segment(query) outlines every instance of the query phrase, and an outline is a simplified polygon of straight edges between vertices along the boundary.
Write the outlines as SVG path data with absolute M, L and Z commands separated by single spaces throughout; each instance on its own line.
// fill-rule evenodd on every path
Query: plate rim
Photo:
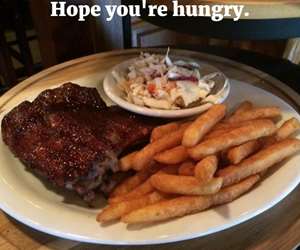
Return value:
M 142 51 L 147 51 L 155 53 L 159 53 L 166 50 L 164 48 L 134 48 L 130 49 L 122 49 L 111 51 L 98 53 L 74 59 L 55 65 L 43 70 L 19 83 L 3 94 L 0 98 L 0 114 L 3 110 L 3 107 L 13 98 L 15 97 L 21 92 L 45 77 L 55 73 L 59 71 L 76 65 L 86 63 L 95 60 L 108 58 L 116 56 L 123 56 L 134 57 Z M 209 60 L 214 60 L 219 63 L 225 63 L 234 68 L 245 71 L 250 74 L 253 75 L 263 81 L 269 80 L 272 84 L 269 83 L 272 87 L 278 90 L 285 96 L 293 102 L 293 108 L 297 107 L 298 112 L 300 112 L 300 95 L 296 91 L 286 84 L 271 75 L 253 67 L 240 62 L 235 61 L 224 57 L 202 52 L 195 51 L 187 49 L 172 49 L 173 52 L 181 54 L 186 53 L 190 53 L 194 57 L 205 57 Z
M 276 205 L 286 197 L 296 188 L 300 181 L 300 175 L 298 178 L 293 180 L 293 182 L 282 191 L 270 202 L 260 208 L 260 209 L 249 211 L 245 214 L 236 218 L 232 222 L 223 224 L 211 230 L 208 230 L 202 233 L 189 233 L 183 234 L 179 236 L 174 236 L 168 237 L 152 240 L 134 241 L 116 240 L 97 240 L 87 237 L 80 235 L 75 235 L 71 233 L 66 233 L 59 230 L 55 230 L 40 226 L 37 222 L 32 221 L 32 220 L 20 215 L 8 207 L 4 203 L 0 202 L 0 207 L 3 211 L 22 223 L 39 231 L 52 235 L 59 237 L 62 237 L 66 239 L 90 243 L 100 244 L 119 245 L 156 245 L 161 244 L 172 243 L 181 241 L 186 240 L 190 240 L 208 235 L 232 228 L 232 227 L 249 220 L 266 211 Z M 291 107 L 293 111 L 299 114 L 292 106 L 287 103 L 281 98 L 277 96 L 272 93 L 268 93 L 286 104 Z M 267 91 L 252 85 L 250 86 L 261 91 L 265 92 Z M 245 84 L 249 83 L 243 82 Z M 241 82 L 236 80 L 234 81 Z
M 204 53 L 186 50 L 174 50 L 182 53 L 187 51 L 193 53 L 192 56 L 197 58 L 205 56 L 210 60 L 215 59 L 219 63 L 224 63 L 239 69 L 253 75 L 259 79 L 266 81 L 268 85 L 275 89 L 281 91 L 285 97 L 291 101 L 287 103 L 299 114 L 300 99 L 300 95 L 288 86 L 272 76 L 257 69 L 253 67 L 218 56 L 208 54 Z M 109 57 L 113 55 L 117 55 L 121 52 L 124 52 L 124 50 L 118 50 L 120 51 L 108 52 L 94 55 L 72 60 L 72 61 L 54 66 L 48 69 L 44 70 L 37 74 L 31 77 L 19 84 L 14 87 L 3 95 L 0 99 L 0 109 L 6 106 L 5 104 L 12 98 L 25 89 L 40 80 L 45 73 L 49 75 L 61 69 L 62 66 L 67 67 L 71 67 L 76 64 L 83 63 L 87 61 L 94 60 L 100 57 Z M 125 51 L 126 53 L 122 56 L 130 56 L 134 53 L 138 53 L 142 50 L 138 49 L 133 49 Z M 60 237 L 62 235 L 58 235 L 41 230 L 32 226 L 30 226 L 36 229 L 43 232 Z M 287 102 L 272 91 L 271 93 L 285 102 Z M 80 239 L 80 241 L 85 242 L 93 242 L 89 240 Z M 113 245 L 128 245 L 121 243 L 119 244 L 110 244 Z M 145 245 L 143 244 L 136 244 L 130 243 L 130 245 Z M 68 239 L 72 239 L 74 238 L 64 237 Z M 23 223 L 29 226 L 29 225 L 21 221 Z M 79 240 L 76 237 L 75 240 Z M 92 243 L 98 243 L 97 241 Z M 151 49 L 152 51 L 156 49 Z M 264 88 L 261 89 L 265 90 Z
M 229 229 L 235 226 L 248 221 L 263 213 L 272 208 L 278 204 L 282 201 L 297 187 L 300 182 L 300 178 L 292 183 L 294 184 L 290 185 L 286 192 L 281 192 L 277 199 L 275 199 L 262 208 L 257 210 L 254 212 L 250 212 L 244 215 L 240 216 L 233 222 L 224 224 L 218 227 L 214 230 L 207 231 L 201 234 L 183 234 L 182 236 L 169 238 L 162 238 L 159 240 L 136 241 L 134 242 L 130 241 L 100 240 L 96 240 L 85 237 L 72 234 L 68 233 L 64 233 L 57 230 L 49 230 L 44 227 L 40 227 L 37 223 L 33 223 L 28 219 L 21 216 L 15 214 L 0 202 L 0 209 L 7 214 L 19 222 L 36 230 L 50 235 L 69 240 L 77 241 L 86 243 L 99 244 L 97 245 L 103 244 L 115 246 L 132 246 L 153 245 L 157 245 L 170 243 L 174 243 L 186 240 L 191 240 L 202 237 L 206 236 Z

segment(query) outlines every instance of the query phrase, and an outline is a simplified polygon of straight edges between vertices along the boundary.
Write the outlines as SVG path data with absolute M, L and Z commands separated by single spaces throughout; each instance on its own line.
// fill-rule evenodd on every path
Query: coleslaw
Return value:
M 141 106 L 158 109 L 173 110 L 187 108 L 195 106 L 204 102 L 212 102 L 214 98 L 208 98 L 215 85 L 215 81 L 213 80 L 218 72 L 201 76 L 201 66 L 195 62 L 191 62 L 182 60 L 172 61 L 169 56 L 169 49 L 166 56 L 157 54 L 143 53 L 127 68 L 126 72 L 122 74 L 119 72 L 113 71 L 112 73 L 118 84 L 124 94 L 124 99 L 131 103 Z

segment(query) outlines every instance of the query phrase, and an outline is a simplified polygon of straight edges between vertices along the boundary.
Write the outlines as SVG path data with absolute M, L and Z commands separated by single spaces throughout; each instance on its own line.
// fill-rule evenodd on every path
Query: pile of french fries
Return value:
M 119 163 L 122 171 L 136 170 L 136 174 L 128 178 L 116 187 L 108 199 L 108 206 L 98 214 L 97 220 L 102 223 L 118 220 L 128 224 L 157 222 L 205 210 L 211 207 L 231 202 L 251 189 L 265 174 L 268 169 L 284 159 L 300 151 L 300 140 L 291 137 L 300 129 L 300 122 L 295 117 L 283 122 L 281 126 L 277 125 L 281 116 L 281 110 L 276 107 L 256 107 L 248 100 L 239 105 L 233 113 L 226 117 L 226 106 L 221 104 L 212 106 L 206 113 L 202 114 L 193 121 L 172 122 L 155 128 L 152 132 L 150 143 L 140 150 L 132 153 L 122 158 Z

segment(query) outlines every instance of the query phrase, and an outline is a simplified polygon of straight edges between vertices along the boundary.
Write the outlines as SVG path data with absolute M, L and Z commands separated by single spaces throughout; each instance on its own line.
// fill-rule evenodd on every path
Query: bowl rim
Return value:
M 111 81 L 113 81 L 117 84 L 115 80 L 112 75 L 112 71 L 118 71 L 120 67 L 124 67 L 139 57 L 134 57 L 124 61 L 112 67 L 105 76 L 103 82 L 103 88 L 105 93 L 113 103 L 127 110 L 138 114 L 155 117 L 174 118 L 181 118 L 190 116 L 198 114 L 203 112 L 210 108 L 214 103 L 205 103 L 195 107 L 183 109 L 173 110 L 167 110 L 151 108 L 131 103 L 127 101 L 115 93 L 112 89 L 111 85 Z M 186 59 L 190 61 L 196 61 L 200 66 L 205 66 L 209 67 L 213 69 L 217 72 L 221 73 L 225 80 L 224 83 L 226 86 L 224 93 L 214 104 L 219 104 L 224 102 L 227 98 L 230 92 L 231 87 L 229 78 L 220 70 L 216 67 L 203 61 L 192 58 L 181 56 L 171 55 L 170 57 L 181 59 Z

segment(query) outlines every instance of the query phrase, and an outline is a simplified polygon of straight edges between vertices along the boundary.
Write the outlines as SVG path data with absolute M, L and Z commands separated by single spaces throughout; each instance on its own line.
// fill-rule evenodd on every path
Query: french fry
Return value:
M 260 175 L 253 175 L 249 177 L 238 183 L 221 189 L 217 194 L 213 195 L 213 204 L 215 205 L 219 205 L 223 204 L 228 203 L 234 200 L 238 197 L 250 190 L 260 179 Z
M 111 204 L 136 199 L 143 196 L 144 195 L 152 192 L 153 190 L 154 192 L 154 187 L 151 185 L 150 178 L 149 178 L 135 188 L 133 189 L 129 192 L 123 195 L 118 196 L 109 198 L 108 201 Z M 177 174 L 178 168 L 177 166 L 166 166 L 168 167 L 164 167 L 155 174 Z
M 232 201 L 236 199 L 251 189 L 259 180 L 259 176 L 255 175 L 250 177 L 239 183 L 227 188 L 222 189 L 221 191 L 216 194 L 207 196 L 184 196 L 176 198 L 170 200 L 162 201 L 157 203 L 134 211 L 122 217 L 121 221 L 128 224 L 146 223 L 162 221 L 177 217 L 180 217 L 189 214 L 202 211 L 211 207 L 215 205 L 219 205 L 227 203 Z
M 134 159 L 134 157 L 137 151 L 135 151 L 123 157 L 119 160 L 119 166 L 121 171 L 127 171 L 132 168 Z
M 155 191 L 142 197 L 132 200 L 115 203 L 111 204 L 101 211 L 97 216 L 97 221 L 103 223 L 109 222 L 120 218 L 124 215 L 127 214 L 132 211 L 155 203 L 164 199 L 165 199 L 166 195 L 163 194 Z
M 218 123 L 214 128 L 213 131 L 225 129 L 234 128 L 238 127 L 243 126 L 243 124 L 235 123 L 237 124 L 226 123 L 227 120 L 232 117 L 237 116 L 242 113 L 246 111 L 251 110 L 253 107 L 253 103 L 249 101 L 245 101 L 241 103 L 240 103 L 232 113 L 229 117 L 225 118 L 222 122 Z
M 253 103 L 249 101 L 245 101 L 241 103 L 240 104 L 233 113 L 232 116 L 235 116 L 240 114 L 244 112 L 252 109 L 253 107 Z
M 213 206 L 213 199 L 209 196 L 184 196 L 177 198 L 156 203 L 156 204 L 144 207 L 145 208 L 138 209 L 122 217 L 121 221 L 127 224 L 149 223 L 167 220 L 172 218 L 179 217 L 197 212 L 202 211 L 212 206 Z
M 146 169 L 142 171 L 138 172 L 134 175 L 126 179 L 117 186 L 110 195 L 111 199 L 113 197 L 120 196 L 124 195 L 128 193 L 144 182 L 146 180 L 153 174 L 157 172 L 161 167 L 161 166 L 157 164 L 153 164 L 153 165 Z
M 229 132 L 233 130 L 234 129 L 250 125 L 254 122 L 266 120 L 264 119 L 254 119 L 256 120 L 245 121 L 237 123 L 225 123 L 225 122 L 217 124 L 215 128 L 209 133 L 204 137 L 205 140 L 217 137 Z
M 201 115 L 190 125 L 188 127 L 185 131 L 182 140 L 182 145 L 187 147 L 191 147 L 196 145 L 217 123 L 225 116 L 226 110 L 226 106 L 221 104 L 216 104 L 218 105 L 213 105 L 207 112 Z
M 150 141 L 151 142 L 153 142 L 159 139 L 167 134 L 172 132 L 180 128 L 180 123 L 176 122 L 172 122 L 161 126 L 159 126 L 153 129 L 151 134 Z
M 299 128 L 300 123 L 299 122 L 296 118 L 293 118 L 286 121 L 282 124 L 280 128 L 279 127 L 274 135 L 263 138 L 261 138 L 260 143 L 262 144 L 262 148 L 268 147 L 278 141 L 280 141 L 286 139 L 296 132 Z
M 259 140 L 253 140 L 232 148 L 228 150 L 227 154 L 227 158 L 231 164 L 237 164 L 239 163 L 250 155 L 258 151 L 261 147 L 262 146 Z
M 225 134 L 221 137 L 212 138 L 204 141 L 198 145 L 192 148 L 189 148 L 188 151 L 189 155 L 195 160 L 199 160 L 209 155 L 216 154 L 216 153 L 234 146 L 236 146 L 255 139 L 273 134 L 276 130 L 276 126 L 274 124 L 271 120 L 257 120 L 248 125 L 235 129 Z
M 191 161 L 187 161 L 183 163 L 179 166 L 178 173 L 179 175 L 188 176 L 194 176 L 194 173 L 195 163 Z
M 217 172 L 217 176 L 223 177 L 224 179 L 223 186 L 231 185 L 238 182 L 243 179 L 255 174 L 257 174 L 272 167 L 275 164 L 280 162 L 284 159 L 294 154 L 300 150 L 300 140 L 296 139 L 286 139 L 276 143 L 262 150 L 243 161 L 239 164 L 230 166 L 226 168 L 222 169 Z
M 282 125 L 277 131 L 275 135 L 275 139 L 278 141 L 285 139 L 289 137 L 293 134 L 298 130 L 300 129 L 300 122 L 295 118 L 291 118 L 283 123 Z
M 156 154 L 158 153 L 177 146 L 180 145 L 182 138 L 184 132 L 186 128 L 191 123 L 186 123 L 186 124 L 179 127 L 181 128 L 177 130 L 168 134 L 161 138 L 151 143 L 146 146 L 141 150 L 136 153 L 134 158 L 133 167 L 135 170 L 139 171 L 146 167 Z
M 208 196 L 184 196 L 177 198 L 160 202 L 153 205 L 147 206 L 143 208 L 135 210 L 128 214 L 124 216 L 122 216 L 121 221 L 127 224 L 149 223 L 167 220 L 172 218 L 179 217 L 193 213 L 202 211 L 212 206 L 213 204 L 213 199 Z
M 225 130 L 223 131 L 227 132 L 231 129 L 239 128 L 245 126 L 252 124 L 253 121 L 264 120 L 266 119 L 255 119 L 253 120 L 248 120 L 240 122 L 232 123 L 227 123 L 224 121 L 220 123 L 217 124 L 212 131 L 213 132 L 220 130 Z
M 189 176 L 183 176 L 164 174 L 153 174 L 150 179 L 152 186 L 158 190 L 167 193 L 179 194 L 188 195 L 206 195 L 213 194 L 219 191 L 222 185 L 222 178 L 216 178 L 204 183 L 199 182 L 195 177 Z
M 260 119 L 271 118 L 275 118 L 280 116 L 281 114 L 281 112 L 279 108 L 277 107 L 266 107 L 262 108 L 254 108 L 250 110 L 244 112 L 238 115 L 230 117 L 226 122 L 231 123 L 237 123 L 249 120 Z
M 247 124 L 237 123 L 232 124 L 230 123 L 226 123 L 226 121 L 230 118 L 237 116 L 244 112 L 252 109 L 253 107 L 253 103 L 249 101 L 244 101 L 238 105 L 235 111 L 229 117 L 225 118 L 225 120 L 217 124 L 214 128 L 212 132 L 218 132 L 219 136 L 224 129 L 224 132 L 228 132 L 230 128 L 231 129 L 235 128 L 240 127 Z M 212 136 L 213 135 L 208 136 L 211 138 Z
M 224 134 L 229 132 L 233 130 L 233 128 L 225 128 L 223 129 L 219 129 L 213 130 L 204 137 L 204 141 L 205 140 L 221 136 Z
M 214 155 L 213 155 L 205 158 L 198 163 L 197 164 L 195 167 L 194 172 L 195 177 L 202 183 L 204 183 L 210 181 L 213 177 L 217 169 L 218 165 L 218 158 Z
M 262 140 L 254 140 L 243 144 L 233 148 L 228 151 L 227 158 L 232 164 L 237 164 L 241 162 L 241 161 L 257 151 L 262 147 L 266 147 L 273 144 L 277 141 L 280 141 L 287 138 L 297 131 L 300 127 L 300 124 L 298 120 L 294 118 L 288 120 L 282 124 L 282 126 L 276 131 L 275 135 L 262 138 L 260 139 Z
M 147 179 L 147 180 L 138 186 L 134 189 L 124 195 L 122 195 L 114 197 L 108 199 L 108 203 L 110 204 L 117 203 L 125 201 L 127 201 L 139 198 L 154 191 L 154 189 L 152 185 L 151 184 L 150 179 Z
M 181 145 L 176 147 L 162 152 L 157 154 L 154 156 L 154 160 L 160 163 L 167 164 L 178 164 L 183 162 L 189 158 L 189 156 L 185 147 Z

